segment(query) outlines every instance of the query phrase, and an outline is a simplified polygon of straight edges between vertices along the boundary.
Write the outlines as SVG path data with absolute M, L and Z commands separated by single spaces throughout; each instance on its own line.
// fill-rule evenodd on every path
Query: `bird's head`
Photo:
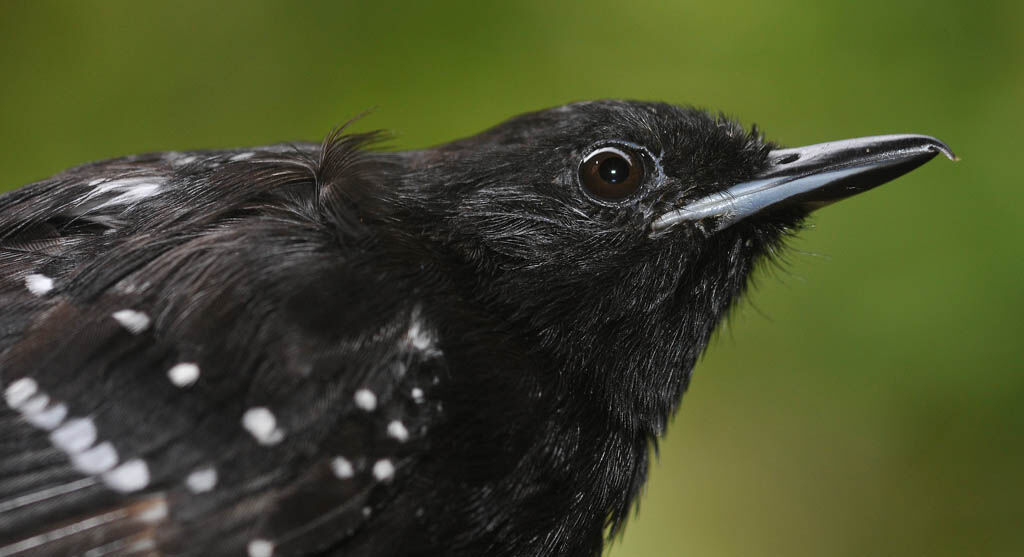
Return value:
M 930 137 L 913 135 L 875 137 L 783 150 L 730 120 L 695 109 L 650 102 L 600 101 L 578 103 L 520 116 L 475 136 L 431 149 L 403 153 L 406 170 L 399 204 L 405 208 L 394 222 L 431 242 L 433 249 L 462 270 L 457 280 L 501 319 L 557 361 L 573 387 L 571 396 L 596 400 L 620 420 L 652 434 L 659 432 L 687 385 L 689 373 L 720 318 L 743 291 L 756 263 L 772 255 L 815 207 L 874 187 L 921 165 L 940 151 L 953 158 L 947 146 Z

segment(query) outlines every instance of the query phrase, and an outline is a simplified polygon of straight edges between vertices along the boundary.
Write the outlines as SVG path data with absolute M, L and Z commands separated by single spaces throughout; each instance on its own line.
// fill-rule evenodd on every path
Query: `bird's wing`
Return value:
M 30 554 L 160 554 L 191 555 L 301 553 L 331 547 L 358 530 L 381 508 L 413 457 L 436 408 L 429 402 L 431 390 L 444 369 L 444 359 L 414 301 L 387 293 L 389 286 L 339 233 L 323 225 L 331 201 L 323 195 L 323 162 L 313 150 L 279 148 L 253 153 L 206 153 L 140 157 L 80 168 L 0 197 L 0 527 L 0 556 Z

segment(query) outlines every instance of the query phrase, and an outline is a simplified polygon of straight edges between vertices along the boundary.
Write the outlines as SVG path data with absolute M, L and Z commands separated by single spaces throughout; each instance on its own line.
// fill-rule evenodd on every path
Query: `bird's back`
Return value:
M 0 554 L 125 554 L 167 551 L 177 554 L 260 553 L 278 547 L 290 554 L 322 550 L 359 531 L 400 469 L 407 464 L 436 409 L 428 399 L 445 363 L 415 302 L 381 279 L 355 235 L 325 224 L 325 162 L 316 148 L 283 146 L 244 151 L 167 154 L 129 158 L 84 166 L 0 197 L 0 307 L 4 308 L 0 341 L 0 381 L 5 397 L 0 416 Z M 343 167 L 331 179 L 345 179 Z M 355 150 L 355 143 L 333 148 Z

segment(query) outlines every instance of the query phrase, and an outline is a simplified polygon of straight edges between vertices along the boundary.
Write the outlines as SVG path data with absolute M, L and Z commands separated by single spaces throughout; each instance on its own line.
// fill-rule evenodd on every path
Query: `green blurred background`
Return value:
M 760 273 L 757 290 L 721 330 L 701 365 L 668 437 L 637 517 L 609 552 L 614 557 L 665 555 L 1024 555 L 1024 367 L 1021 363 L 1024 245 L 1020 126 L 1024 121 L 1024 1 L 826 2 L 815 1 L 552 4 L 548 2 L 347 5 L 343 3 L 0 3 L 0 188 L 13 188 L 82 162 L 142 151 L 236 146 L 321 137 L 333 126 L 370 107 L 378 109 L 359 126 L 395 130 L 397 148 L 424 146 L 470 134 L 516 113 L 580 99 L 619 97 L 655 99 L 721 109 L 749 124 L 756 122 L 776 141 L 791 145 L 882 133 L 915 132 L 935 135 L 951 144 L 963 161 L 936 160 L 897 182 L 819 212 L 783 267 Z

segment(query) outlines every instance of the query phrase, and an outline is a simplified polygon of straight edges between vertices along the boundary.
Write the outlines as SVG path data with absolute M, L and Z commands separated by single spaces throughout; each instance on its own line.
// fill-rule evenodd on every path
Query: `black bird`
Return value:
M 752 269 L 779 250 L 812 209 L 887 182 L 950 149 L 937 139 L 918 135 L 879 136 L 784 150 L 721 116 L 661 103 L 604 101 L 579 103 L 520 116 L 473 137 L 426 150 L 390 152 L 373 149 L 381 135 L 333 133 L 321 144 L 287 144 L 239 150 L 147 154 L 85 165 L 0 196 L 0 555 L 100 555 L 592 556 L 600 554 L 606 533 L 619 531 L 647 476 L 649 453 L 686 389 L 693 366 L 720 318 L 743 293 Z

